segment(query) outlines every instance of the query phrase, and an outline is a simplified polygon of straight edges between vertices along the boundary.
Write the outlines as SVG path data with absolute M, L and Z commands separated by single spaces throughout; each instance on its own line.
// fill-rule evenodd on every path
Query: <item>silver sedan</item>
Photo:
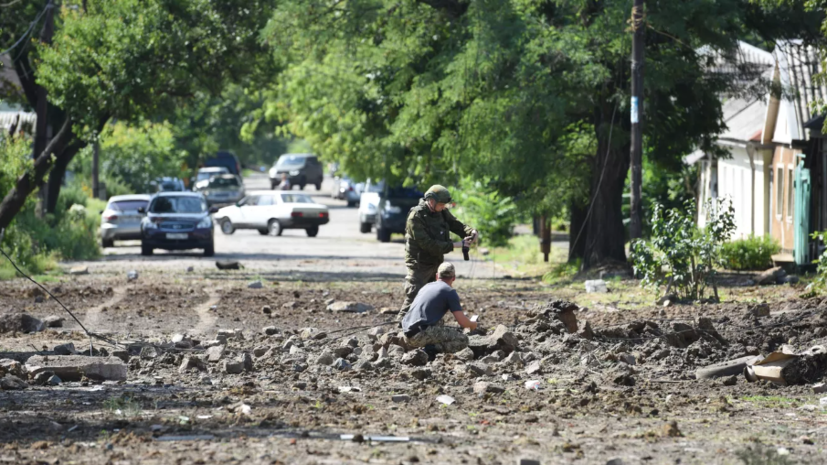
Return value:
M 141 231 L 140 226 L 145 213 L 140 213 L 139 209 L 145 210 L 150 199 L 150 195 L 123 195 L 111 197 L 105 209 L 101 213 L 101 224 L 100 231 L 102 247 L 114 247 L 114 240 L 136 240 L 141 238 Z

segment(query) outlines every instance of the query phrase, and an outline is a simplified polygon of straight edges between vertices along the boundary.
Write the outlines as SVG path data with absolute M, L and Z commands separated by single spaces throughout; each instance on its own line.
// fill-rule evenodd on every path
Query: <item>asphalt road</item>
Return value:
M 201 250 L 174 252 L 158 250 L 150 257 L 141 257 L 139 241 L 117 242 L 114 248 L 105 249 L 103 258 L 97 261 L 66 263 L 67 266 L 86 265 L 91 272 L 124 272 L 128 270 L 140 270 L 163 273 L 169 271 L 179 273 L 191 266 L 198 272 L 216 270 L 214 261 L 226 259 L 238 260 L 244 267 L 247 275 L 277 280 L 336 281 L 364 280 L 369 281 L 401 280 L 406 272 L 404 264 L 404 245 L 402 235 L 394 235 L 391 243 L 379 243 L 374 232 L 366 234 L 359 233 L 358 208 L 347 208 L 345 201 L 331 199 L 330 194 L 332 179 L 326 179 L 320 192 L 309 186 L 304 191 L 316 201 L 329 207 L 330 223 L 322 226 L 317 237 L 309 238 L 304 230 L 285 230 L 281 237 L 263 236 L 254 230 L 242 230 L 226 236 L 215 227 L 215 258 L 204 258 Z M 461 253 L 455 252 L 445 258 L 456 265 L 460 279 L 481 279 L 501 276 L 492 263 L 477 259 L 464 263 Z M 268 178 L 263 174 L 255 174 L 243 180 L 248 191 L 269 189 Z

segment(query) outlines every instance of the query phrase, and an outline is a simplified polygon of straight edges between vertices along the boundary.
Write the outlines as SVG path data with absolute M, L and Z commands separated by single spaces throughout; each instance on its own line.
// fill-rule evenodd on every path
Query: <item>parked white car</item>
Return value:
M 235 205 L 222 208 L 214 215 L 215 219 L 224 234 L 231 234 L 238 229 L 256 229 L 263 235 L 280 236 L 284 229 L 305 229 L 309 237 L 315 237 L 319 231 L 319 226 L 329 222 L 329 212 L 327 206 L 316 203 L 307 195 L 290 191 L 253 191 Z
M 105 210 L 101 211 L 101 219 L 100 234 L 103 248 L 114 247 L 114 240 L 133 240 L 141 238 L 141 223 L 145 214 L 138 210 L 146 208 L 150 199 L 150 195 L 122 195 L 110 197 Z
M 384 189 L 384 182 L 374 182 L 369 179 L 365 184 L 364 191 L 360 196 L 359 208 L 358 213 L 359 213 L 360 233 L 370 233 L 372 228 L 375 223 L 380 198 L 380 194 Z

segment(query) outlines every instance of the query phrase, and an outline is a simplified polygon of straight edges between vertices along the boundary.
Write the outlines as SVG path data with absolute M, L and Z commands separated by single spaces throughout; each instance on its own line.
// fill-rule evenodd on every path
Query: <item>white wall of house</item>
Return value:
M 761 236 L 765 233 L 764 218 L 764 164 L 763 159 L 757 152 L 754 157 L 754 171 L 750 164 L 749 156 L 745 147 L 737 146 L 730 146 L 731 159 L 718 159 L 717 177 L 718 183 L 718 198 L 731 200 L 734 209 L 736 228 L 732 239 L 746 238 L 751 234 Z M 699 227 L 705 227 L 707 215 L 705 204 L 712 195 L 712 188 L 711 183 L 713 178 L 710 162 L 704 160 L 701 174 L 700 205 L 698 223 Z M 751 181 L 753 176 L 755 180 L 754 189 Z

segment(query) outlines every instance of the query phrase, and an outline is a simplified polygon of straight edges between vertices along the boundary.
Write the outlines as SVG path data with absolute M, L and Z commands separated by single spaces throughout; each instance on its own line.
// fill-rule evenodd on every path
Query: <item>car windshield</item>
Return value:
M 209 182 L 209 187 L 212 188 L 238 187 L 239 185 L 238 179 L 234 177 L 217 177 L 212 178 Z
M 276 166 L 284 166 L 303 165 L 306 160 L 306 156 L 294 155 L 283 155 L 277 160 Z
M 308 196 L 301 194 L 283 194 L 281 195 L 283 203 L 315 203 Z
M 165 196 L 158 197 L 151 203 L 150 212 L 155 213 L 201 213 L 206 211 L 207 207 L 206 203 L 201 197 L 187 196 Z
M 145 208 L 149 202 L 145 200 L 126 200 L 124 201 L 120 201 L 110 202 L 107 208 L 114 211 L 136 211 L 140 208 Z

